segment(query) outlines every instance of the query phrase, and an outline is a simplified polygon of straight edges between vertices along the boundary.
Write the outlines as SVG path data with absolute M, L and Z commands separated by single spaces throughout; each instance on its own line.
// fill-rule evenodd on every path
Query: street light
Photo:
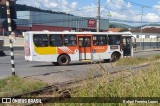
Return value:
M 98 4 L 97 17 L 97 32 L 101 31 L 100 30 L 100 0 L 97 0 Z
M 108 17 L 108 29 L 109 27 L 109 17 L 113 17 L 112 16 L 109 10 L 108 11 L 107 15 Z
M 141 17 L 141 31 L 140 29 L 141 34 L 140 39 L 140 53 L 141 51 L 142 47 L 141 49 L 141 44 L 142 32 L 142 23 L 143 11 L 144 6 L 142 6 Z

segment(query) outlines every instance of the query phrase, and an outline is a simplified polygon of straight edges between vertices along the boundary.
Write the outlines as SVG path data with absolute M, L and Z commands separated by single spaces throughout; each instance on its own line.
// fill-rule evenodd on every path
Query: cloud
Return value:
M 154 8 L 157 9 L 155 8 L 160 8 L 160 0 L 159 0 L 156 5 L 153 5 L 153 9 Z
M 147 13 L 144 17 L 143 19 L 149 22 L 156 22 L 160 21 L 160 18 L 157 14 L 153 13 Z
M 154 11 L 159 14 L 160 14 L 160 0 L 159 0 L 156 5 L 153 6 Z
M 159 15 L 155 12 L 155 11 L 159 12 L 157 13 L 160 13 L 160 5 L 160 0 L 158 1 L 157 5 L 154 5 L 153 8 L 156 8 L 154 12 L 153 10 L 153 12 L 150 11 L 150 12 L 145 11 L 145 7 L 143 11 L 144 11 L 143 16 L 142 17 L 141 15 L 141 7 L 139 7 L 139 11 L 137 5 L 135 10 L 134 7 L 135 9 L 134 4 L 133 6 L 130 2 L 126 2 L 123 0 L 112 0 L 113 1 L 109 4 L 108 8 L 112 9 L 110 11 L 110 12 L 112 16 L 111 18 L 114 18 L 123 20 L 127 20 L 137 22 L 141 22 L 141 16 L 142 18 L 143 23 L 144 22 L 159 22 L 160 20 L 160 19 Z M 108 3 L 110 0 L 107 0 Z M 158 8 L 159 8 L 158 10 L 157 8 Z
M 78 3 L 76 2 L 72 2 L 70 6 L 71 9 L 75 10 L 77 7 Z
M 20 4 L 25 4 L 31 6 L 36 7 L 47 10 L 60 11 L 64 12 L 73 10 L 74 8 L 75 10 L 78 4 L 77 2 L 73 2 L 69 3 L 67 0 L 39 0 L 33 1 L 35 0 L 26 0 L 28 1 L 23 0 L 25 1 L 21 0 L 19 1 L 17 0 L 17 3 Z
M 113 0 L 110 2 L 110 0 L 107 0 L 107 2 L 109 2 L 111 3 L 107 6 L 110 8 L 118 9 L 118 10 L 123 11 L 126 10 L 124 11 L 129 10 L 130 10 L 131 6 L 132 5 L 128 2 L 123 1 L 125 0 Z
M 96 17 L 97 15 L 97 4 L 93 4 L 93 3 L 85 5 L 82 7 L 80 7 L 78 1 L 75 1 L 69 2 L 69 0 L 26 0 L 17 0 L 17 3 L 20 4 L 25 4 L 30 6 L 34 6 L 43 9 L 57 11 L 66 12 L 77 16 L 90 17 Z M 101 13 L 101 17 L 108 18 L 107 16 L 108 10 L 109 10 L 112 16 L 112 17 L 109 18 L 117 19 L 133 21 L 137 21 L 140 22 L 141 20 L 141 8 L 140 6 L 138 11 L 138 7 L 134 7 L 134 5 L 132 5 L 132 3 L 124 1 L 125 0 L 112 0 L 110 3 L 110 0 L 103 0 L 106 1 L 102 4 L 101 5 L 101 10 L 104 13 Z M 150 12 L 145 11 L 145 7 L 144 10 L 145 12 L 143 16 L 143 20 L 141 21 L 155 22 L 160 21 L 159 17 L 160 16 L 156 14 L 160 14 L 160 9 L 156 9 L 159 8 L 160 8 L 160 0 L 159 0 L 156 5 L 153 6 L 154 10 L 155 8 L 155 12 L 156 13 Z M 109 5 L 106 7 L 105 8 L 105 11 L 103 11 L 107 3 Z

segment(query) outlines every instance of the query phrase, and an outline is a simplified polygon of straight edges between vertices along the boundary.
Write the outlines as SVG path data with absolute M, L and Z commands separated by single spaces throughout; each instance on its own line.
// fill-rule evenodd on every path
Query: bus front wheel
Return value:
M 113 62 L 118 61 L 116 60 L 120 59 L 121 56 L 120 53 L 113 53 L 111 56 L 111 60 L 109 61 Z
M 70 61 L 70 59 L 68 55 L 60 55 L 58 59 L 58 64 L 61 65 L 68 65 Z

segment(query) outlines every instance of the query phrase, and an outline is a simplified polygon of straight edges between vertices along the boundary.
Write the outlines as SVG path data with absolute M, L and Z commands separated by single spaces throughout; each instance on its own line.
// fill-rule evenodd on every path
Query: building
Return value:
M 121 28 L 109 28 L 108 31 L 114 32 L 118 32 L 123 29 Z
M 132 32 L 134 37 L 139 38 L 155 38 L 160 37 L 160 26 L 146 26 L 142 27 L 142 34 L 140 29 L 138 30 L 131 30 L 131 32 Z
M 55 31 L 89 31 L 96 32 L 96 18 L 88 17 L 81 17 L 68 14 L 52 13 L 48 13 L 32 11 L 17 11 L 17 19 L 14 19 L 17 25 L 17 28 L 15 32 L 20 33 L 24 32 L 25 31 L 44 31 L 42 30 Z M 108 19 L 100 19 L 100 31 L 108 31 L 108 25 L 109 27 L 108 20 Z M 3 29 L 2 25 L 1 27 L 0 25 L 0 31 L 2 34 Z M 0 19 L 0 23 L 2 23 L 4 20 L 5 19 Z

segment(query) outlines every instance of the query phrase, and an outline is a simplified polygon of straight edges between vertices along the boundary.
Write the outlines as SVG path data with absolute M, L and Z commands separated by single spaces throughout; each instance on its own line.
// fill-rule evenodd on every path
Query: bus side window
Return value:
M 59 35 L 55 34 L 57 35 L 51 34 L 53 35 L 49 35 L 49 38 L 50 46 L 62 46 L 63 45 L 62 42 L 62 35 Z
M 48 36 L 45 34 L 34 34 L 33 36 L 33 40 L 36 47 L 47 47 L 48 45 Z
M 74 35 L 64 35 L 64 45 L 67 46 L 76 46 L 76 36 Z
M 105 35 L 94 35 L 93 38 L 93 45 L 98 46 L 108 45 L 107 44 L 107 36 Z
M 109 45 L 120 45 L 120 35 L 110 35 L 108 41 L 109 41 Z

